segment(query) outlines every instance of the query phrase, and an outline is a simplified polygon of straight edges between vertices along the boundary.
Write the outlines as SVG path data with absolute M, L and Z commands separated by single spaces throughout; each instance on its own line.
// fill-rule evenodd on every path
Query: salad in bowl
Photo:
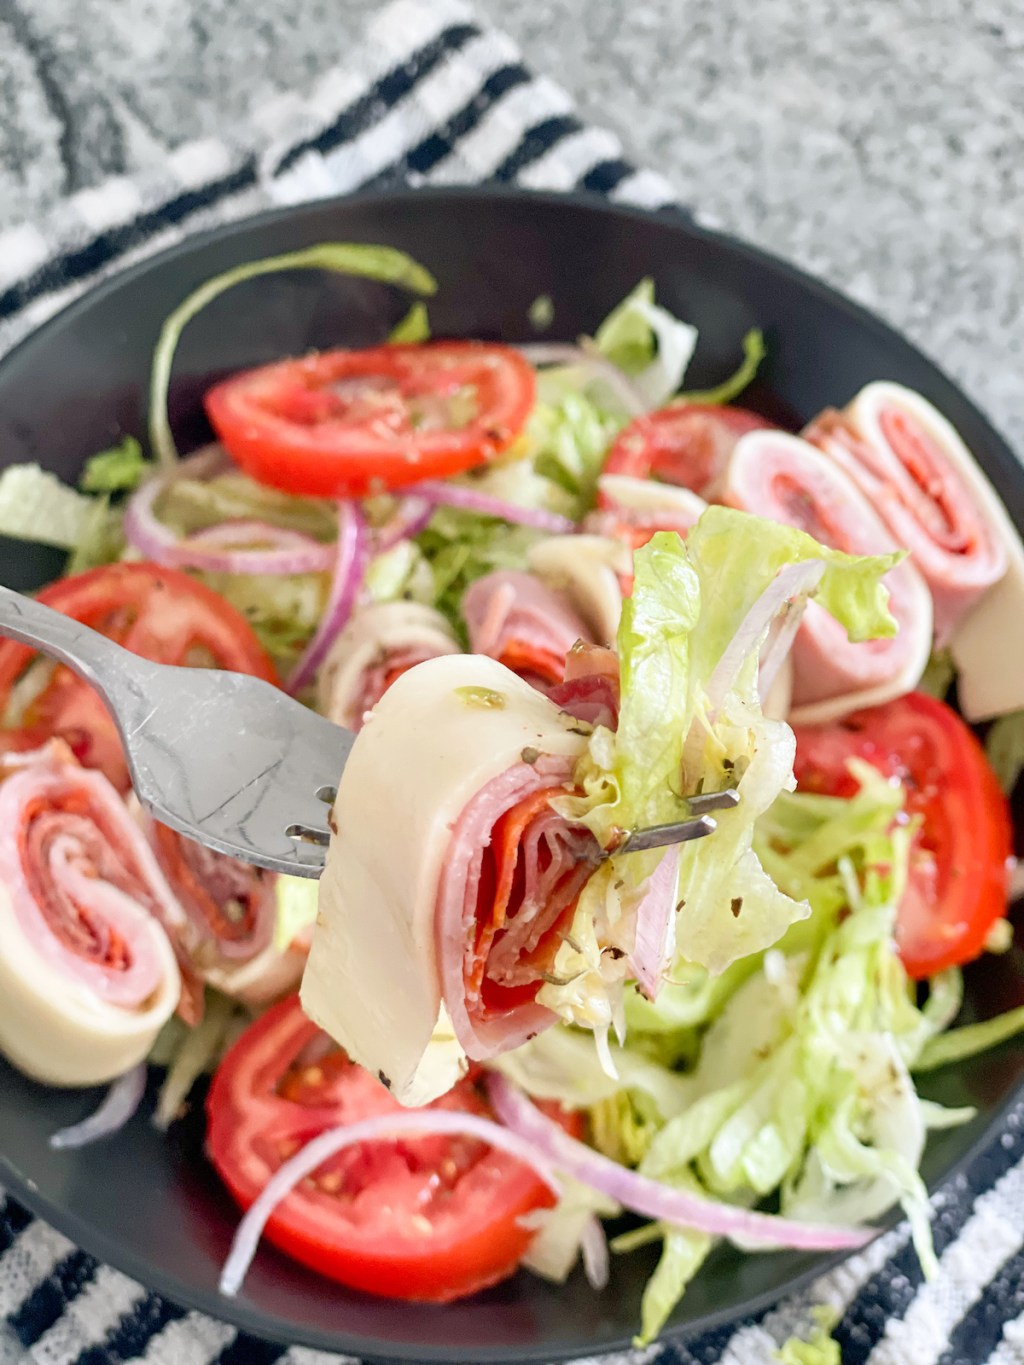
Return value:
M 12 641 L 1 642 L 0 1051 L 43 1085 L 111 1087 L 94 1116 L 52 1136 L 58 1147 L 112 1139 L 140 1102 L 149 1064 L 165 1070 L 153 1122 L 173 1126 L 207 1076 L 207 1155 L 244 1213 L 221 1287 L 236 1294 L 261 1237 L 321 1274 L 373 1294 L 443 1303 L 499 1282 L 521 1266 L 560 1281 L 580 1259 L 597 1286 L 639 1245 L 661 1246 L 636 1331 L 650 1341 L 721 1238 L 756 1256 L 784 1246 L 835 1252 L 862 1245 L 895 1204 L 907 1214 L 925 1272 L 935 1264 L 920 1164 L 929 1132 L 972 1117 L 919 1097 L 914 1076 L 995 1044 L 1024 1026 L 1017 1013 L 957 1028 L 964 965 L 1009 946 L 1015 859 L 1006 796 L 1023 761 L 1024 680 L 991 664 L 1000 637 L 1024 609 L 1024 551 L 1005 510 L 953 427 L 923 396 L 882 378 L 794 432 L 742 405 L 765 349 L 759 333 L 737 339 L 740 367 L 711 392 L 685 388 L 697 332 L 662 308 L 645 279 L 589 338 L 515 346 L 430 336 L 430 273 L 394 249 L 331 243 L 248 265 L 208 281 L 167 319 L 153 360 L 148 454 L 131 438 L 89 459 L 77 490 L 26 464 L 0 475 L 0 532 L 68 550 L 67 570 L 39 598 L 155 661 L 235 669 L 268 679 L 358 734 L 331 808 L 332 841 L 320 886 L 243 866 L 152 822 L 134 800 L 114 724 L 84 682 Z M 177 337 L 199 309 L 243 278 L 308 267 L 376 278 L 419 297 L 386 343 L 289 358 L 219 380 L 203 398 L 215 442 L 182 458 L 175 446 L 165 402 Z M 630 849 L 629 833 L 680 820 L 708 809 L 709 836 L 671 848 Z

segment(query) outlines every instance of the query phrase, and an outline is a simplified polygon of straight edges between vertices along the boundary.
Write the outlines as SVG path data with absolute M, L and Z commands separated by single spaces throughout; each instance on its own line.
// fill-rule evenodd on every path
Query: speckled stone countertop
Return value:
M 760 243 L 837 284 L 904 330 L 968 388 L 1021 451 L 1024 442 L 1024 11 L 996 0 L 865 0 L 845 7 L 834 0 L 716 0 L 636 0 L 477 0 L 478 9 L 519 41 L 532 65 L 562 81 L 590 119 L 618 130 L 634 160 L 663 171 L 702 219 Z M 366 0 L 120 0 L 0 0 L 0 225 L 10 224 L 104 175 L 160 158 L 167 145 L 214 130 L 249 106 L 259 87 L 295 88 L 341 58 L 363 20 L 376 11 Z

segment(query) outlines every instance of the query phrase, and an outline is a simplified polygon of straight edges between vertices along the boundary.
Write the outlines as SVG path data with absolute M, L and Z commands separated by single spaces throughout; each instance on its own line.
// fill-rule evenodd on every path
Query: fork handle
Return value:
M 32 598 L 0 585 L 0 634 L 36 649 L 66 665 L 98 690 L 106 703 L 112 708 L 118 681 L 123 681 L 127 666 L 142 666 L 139 658 L 91 628 Z

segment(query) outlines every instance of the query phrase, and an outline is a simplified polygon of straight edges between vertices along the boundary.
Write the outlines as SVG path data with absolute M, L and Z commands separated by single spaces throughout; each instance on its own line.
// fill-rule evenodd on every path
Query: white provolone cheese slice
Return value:
M 337 723 L 354 729 L 362 718 L 355 714 L 355 708 L 362 693 L 364 675 L 397 651 L 420 649 L 425 657 L 458 653 L 460 648 L 446 619 L 433 608 L 416 602 L 396 601 L 367 605 L 356 612 L 332 645 L 318 676 L 319 710 Z
M 384 1080 L 403 1104 L 422 1104 L 451 1088 L 466 1062 L 444 1017 L 435 951 L 435 911 L 440 874 L 457 820 L 468 803 L 488 782 L 523 761 L 523 750 L 576 758 L 586 742 L 576 722 L 501 664 L 483 656 L 455 655 L 429 660 L 398 678 L 371 713 L 357 737 L 340 782 L 333 813 L 336 828 L 320 883 L 319 913 L 301 990 L 303 1008 L 353 1059 Z
M 958 673 L 958 696 L 962 712 L 969 721 L 980 721 L 1024 707 L 1024 551 L 1020 536 L 1000 498 L 955 428 L 923 396 L 894 383 L 878 382 L 866 386 L 850 405 L 849 414 L 868 436 L 876 438 L 877 412 L 889 402 L 910 412 L 939 445 L 1007 551 L 1008 565 L 1005 576 L 985 593 L 954 632 L 950 647 Z
M 40 1081 L 55 1086 L 82 1087 L 107 1083 L 142 1061 L 148 1054 L 159 1031 L 176 1007 L 180 993 L 180 976 L 170 943 L 155 919 L 137 930 L 148 935 L 160 967 L 160 983 L 152 998 L 136 1009 L 105 1002 L 92 988 L 55 969 L 30 943 L 16 916 L 7 889 L 0 884 L 0 1049 L 20 1070 Z
M 614 645 L 621 613 L 622 597 L 619 575 L 630 575 L 632 571 L 631 554 L 626 544 L 600 535 L 580 534 L 571 536 L 558 536 L 538 542 L 528 552 L 529 569 L 550 587 L 563 593 L 592 632 L 594 643 L 609 647 Z

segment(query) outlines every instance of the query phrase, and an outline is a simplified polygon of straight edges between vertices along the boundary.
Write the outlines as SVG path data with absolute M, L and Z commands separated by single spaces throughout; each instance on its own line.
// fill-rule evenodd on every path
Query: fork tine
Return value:
M 291 839 L 325 847 L 330 843 L 331 835 L 328 830 L 315 827 L 311 827 L 301 823 L 295 822 L 286 826 L 285 833 Z
M 614 851 L 616 854 L 643 851 L 693 841 L 713 833 L 717 827 L 717 823 L 711 816 L 703 815 L 691 820 L 664 824 L 633 831 L 625 839 Z
M 739 803 L 740 798 L 738 790 L 734 786 L 720 791 L 697 794 L 687 798 L 691 810 L 696 816 L 714 811 L 735 808 Z

